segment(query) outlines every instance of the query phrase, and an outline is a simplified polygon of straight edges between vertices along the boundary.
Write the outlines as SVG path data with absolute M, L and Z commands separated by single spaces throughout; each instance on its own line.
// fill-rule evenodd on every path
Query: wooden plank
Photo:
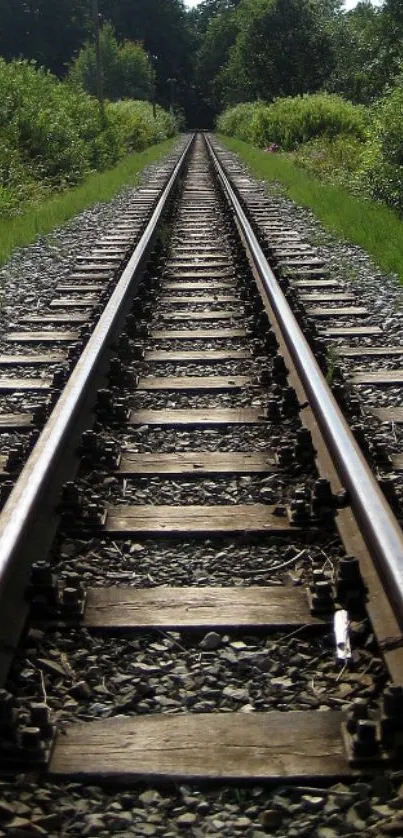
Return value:
M 170 312 L 168 311 L 160 313 L 161 319 L 168 320 L 206 321 L 225 320 L 238 320 L 240 315 L 240 310 L 237 308 L 231 311 L 226 310 L 206 311 L 198 312 L 190 311 L 176 311 Z
M 105 276 L 107 274 L 109 275 L 115 272 L 117 268 L 117 265 L 109 261 L 105 263 L 97 262 L 91 262 L 80 264 L 77 268 L 77 272 L 74 272 L 75 277 L 76 275 L 86 276 L 90 275 L 99 277 L 101 273 Z
M 221 258 L 217 257 L 212 257 L 210 260 L 206 255 L 201 259 L 196 261 L 192 259 L 187 260 L 179 258 L 177 259 L 171 257 L 171 258 L 167 264 L 167 271 L 182 269 L 187 270 L 209 270 L 222 269 L 222 267 L 230 267 L 230 261 L 227 255 Z
M 49 352 L 47 353 L 34 353 L 26 355 L 0 355 L 0 366 L 34 366 L 44 364 L 61 362 L 66 359 L 66 353 L 62 352 Z
M 174 330 L 164 329 L 166 330 L 156 329 L 151 331 L 151 337 L 154 339 L 179 339 L 186 340 L 205 339 L 209 340 L 227 338 L 246 337 L 247 331 L 243 328 L 231 328 L 213 329 L 207 330 L 203 329 L 187 330 Z
M 305 279 L 303 280 L 291 280 L 293 287 L 298 288 L 333 288 L 340 288 L 340 284 L 338 281 L 330 279 Z
M 62 342 L 76 342 L 80 337 L 79 332 L 50 330 L 48 331 L 21 331 L 8 333 L 6 337 L 7 341 L 19 343 L 39 343 Z
M 377 357 L 399 355 L 403 354 L 403 346 L 388 346 L 374 347 L 360 346 L 356 347 L 342 346 L 338 346 L 335 350 L 338 355 L 345 357 L 359 357 L 366 356 L 370 357 L 372 356 Z
M 105 527 L 105 531 L 117 536 L 130 534 L 155 535 L 175 535 L 179 534 L 191 536 L 219 535 L 231 533 L 250 533 L 257 534 L 286 533 L 298 529 L 290 524 L 288 518 L 274 513 L 276 507 L 263 504 L 236 504 L 212 506 L 180 505 L 137 506 L 121 505 L 108 507 Z
M 122 257 L 119 255 L 115 255 L 108 252 L 101 253 L 94 250 L 88 256 L 82 255 L 77 255 L 76 259 L 76 263 L 80 265 L 80 269 L 82 264 L 104 262 L 110 261 L 111 263 L 120 262 Z
M 237 424 L 258 424 L 267 423 L 263 407 L 257 408 L 200 409 L 146 410 L 132 411 L 127 424 L 141 425 L 178 426 L 187 426 L 192 427 Z
M 354 317 L 368 315 L 369 311 L 367 308 L 359 306 L 347 306 L 345 307 L 331 308 L 319 307 L 307 308 L 306 312 L 308 316 L 321 318 L 342 317 L 348 316 L 349 317 Z
M 167 273 L 171 278 L 181 278 L 195 281 L 198 279 L 217 279 L 229 277 L 235 281 L 235 276 L 234 269 L 230 267 L 218 270 L 211 268 L 209 270 L 200 268 L 196 269 L 194 265 L 191 270 L 188 268 L 179 269 L 178 267 L 173 268 L 171 267 Z
M 281 258 L 278 264 L 287 266 L 287 267 L 308 269 L 319 268 L 323 268 L 325 264 L 324 260 L 320 258 L 310 257 L 301 256 L 300 258 Z
M 234 288 L 234 282 L 217 282 L 219 281 L 207 282 L 203 281 L 195 282 L 165 281 L 162 289 L 187 291 L 196 290 L 198 291 L 203 290 L 214 292 L 215 290 L 230 289 Z
M 174 782 L 197 780 L 251 780 L 255 781 L 331 777 L 336 778 L 353 775 L 346 758 L 341 733 L 343 714 L 338 711 L 272 711 L 255 713 L 209 713 L 163 714 L 122 718 L 108 718 L 100 721 L 80 723 L 68 726 L 58 735 L 49 766 L 48 775 L 98 780 L 170 780 Z
M 4 378 L 0 377 L 0 392 L 4 393 L 18 391 L 26 392 L 47 391 L 52 388 L 52 383 L 50 379 L 34 378 L 30 379 L 12 378 Z
M 110 270 L 103 270 L 99 269 L 98 272 L 90 272 L 90 273 L 79 271 L 73 271 L 69 276 L 69 281 L 72 282 L 81 281 L 87 284 L 93 284 L 94 282 L 101 281 L 103 282 L 103 287 L 109 283 L 111 279 L 113 272 Z
M 149 376 L 140 378 L 138 383 L 137 390 L 142 391 L 169 391 L 173 390 L 188 391 L 218 390 L 223 391 L 240 389 L 252 385 L 253 381 L 250 376 L 238 375 L 232 376 L 171 376 L 157 377 Z
M 178 305 L 199 305 L 197 304 L 212 305 L 219 302 L 241 303 L 240 299 L 236 296 L 216 293 L 216 294 L 205 296 L 182 296 L 166 294 L 162 294 L 160 299 L 162 304 L 171 305 L 175 304 Z
M 92 284 L 83 283 L 81 284 L 62 284 L 57 286 L 55 290 L 59 293 L 95 293 L 104 290 L 106 284 Z
M 52 323 L 59 324 L 82 323 L 86 323 L 88 320 L 88 315 L 81 314 L 74 314 L 72 313 L 64 315 L 55 313 L 56 314 L 33 314 L 23 316 L 19 318 L 19 322 L 26 323 Z
M 92 296 L 91 298 L 87 297 L 77 298 L 70 299 L 65 297 L 60 297 L 62 298 L 52 300 L 49 305 L 50 308 L 90 308 L 99 302 L 99 298 Z
M 173 350 L 149 350 L 145 352 L 145 361 L 152 361 L 185 363 L 198 362 L 208 364 L 216 362 L 239 361 L 247 359 L 252 360 L 252 353 L 248 350 L 216 350 L 208 349 L 204 350 L 175 351 Z
M 403 407 L 387 407 L 385 408 L 370 408 L 371 414 L 383 422 L 388 422 L 396 424 L 403 424 Z
M 213 627 L 228 628 L 243 626 L 288 628 L 304 625 L 324 625 L 323 621 L 311 615 L 306 592 L 300 588 L 278 587 L 254 587 L 240 588 L 159 587 L 142 589 L 127 587 L 92 588 L 88 590 L 83 618 L 84 625 L 93 628 L 155 628 L 176 629 Z
M 341 302 L 346 301 L 346 302 L 355 300 L 356 298 L 353 294 L 345 293 L 311 293 L 301 293 L 300 298 L 304 303 L 311 302 Z
M 208 474 L 221 473 L 264 473 L 273 471 L 277 462 L 276 455 L 271 450 L 254 453 L 221 452 L 171 453 L 125 453 L 122 457 L 118 470 L 120 474 L 131 475 L 146 474 L 193 475 L 200 476 Z
M 11 413 L 0 414 L 0 430 L 5 431 L 23 430 L 24 429 L 32 430 L 33 424 L 33 415 L 28 413 L 15 414 Z
M 336 327 L 332 327 L 321 329 L 320 333 L 324 335 L 338 337 L 370 336 L 382 334 L 382 329 L 377 326 L 340 326 Z
M 354 384 L 378 384 L 382 385 L 389 384 L 399 384 L 403 382 L 403 370 L 382 370 L 374 372 L 360 372 L 349 376 L 348 381 Z

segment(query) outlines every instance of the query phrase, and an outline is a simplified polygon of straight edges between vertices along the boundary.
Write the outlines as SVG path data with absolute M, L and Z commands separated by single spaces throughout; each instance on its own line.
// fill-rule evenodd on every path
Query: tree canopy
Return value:
M 342 11 L 342 0 L 204 0 L 195 8 L 188 10 L 182 0 L 98 0 L 105 66 L 109 69 L 103 81 L 108 98 L 151 96 L 154 78 L 156 99 L 165 107 L 172 105 L 185 109 L 190 125 L 207 124 L 225 105 L 258 98 L 269 102 L 277 97 L 324 90 L 336 92 L 358 102 L 369 103 L 379 98 L 387 86 L 399 84 L 402 77 L 403 7 L 401 0 L 385 0 L 382 7 L 373 6 L 369 0 L 362 0 L 351 12 Z M 79 76 L 87 89 L 93 90 L 94 70 L 92 0 L 0 0 L 0 55 L 6 59 L 20 57 L 35 61 L 61 78 L 68 73 Z

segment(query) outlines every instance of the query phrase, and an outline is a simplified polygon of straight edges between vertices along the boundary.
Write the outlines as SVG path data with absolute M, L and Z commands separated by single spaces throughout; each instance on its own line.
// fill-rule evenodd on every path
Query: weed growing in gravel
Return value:
M 312 210 L 325 228 L 340 237 L 360 246 L 370 254 L 381 269 L 388 273 L 396 273 L 403 283 L 403 223 L 394 211 L 375 203 L 350 195 L 344 188 L 319 181 L 294 164 L 288 157 L 282 154 L 269 154 L 242 141 L 220 135 L 219 140 L 231 150 L 238 154 L 248 165 L 253 175 L 260 180 L 283 182 L 287 196 L 300 205 Z
M 170 139 L 125 158 L 114 168 L 104 172 L 91 174 L 80 186 L 48 199 L 38 206 L 31 208 L 21 215 L 11 218 L 0 218 L 0 264 L 5 262 L 15 248 L 29 245 L 39 236 L 48 233 L 82 211 L 100 202 L 111 200 L 123 186 L 133 186 L 137 184 L 142 170 L 152 163 L 158 162 L 172 147 L 175 139 Z

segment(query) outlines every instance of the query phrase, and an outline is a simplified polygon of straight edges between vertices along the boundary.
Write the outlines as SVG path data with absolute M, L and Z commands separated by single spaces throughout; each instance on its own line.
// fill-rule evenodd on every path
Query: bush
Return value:
M 381 200 L 401 213 L 403 212 L 403 88 L 398 86 L 387 93 L 385 97 L 373 106 L 370 138 L 362 163 L 360 173 L 362 186 L 367 189 L 372 197 Z
M 226 111 L 218 119 L 217 127 L 221 133 L 239 138 L 258 146 L 263 147 L 275 142 L 284 150 L 293 150 L 299 145 L 317 137 L 325 136 L 329 138 L 342 134 L 354 137 L 359 140 L 364 140 L 367 133 L 367 110 L 362 106 L 354 105 L 338 96 L 324 93 L 278 99 L 269 105 L 259 102 L 242 104 Z
M 153 106 L 149 103 L 141 101 L 124 100 L 119 102 L 109 103 L 107 107 L 107 113 L 108 119 L 118 137 L 124 154 L 134 151 L 140 151 L 148 146 L 162 141 L 174 135 L 177 130 L 175 118 L 158 106 L 155 107 L 155 118 Z
M 356 194 L 362 194 L 362 184 L 358 173 L 364 163 L 367 145 L 354 137 L 347 135 L 340 135 L 333 138 L 325 136 L 312 140 L 302 145 L 292 154 L 296 163 L 320 178 L 334 184 L 336 183 L 345 187 Z
M 62 83 L 44 69 L 36 67 L 34 63 L 25 61 L 14 61 L 8 64 L 0 58 L 0 131 L 7 137 L 10 146 L 18 150 L 22 163 L 35 179 L 47 179 L 57 186 L 77 183 L 91 170 L 112 165 L 118 159 L 118 145 L 109 129 L 100 130 L 97 102 L 82 91 L 75 91 L 69 86 Z
M 177 129 L 174 118 L 157 106 L 155 120 L 152 107 L 148 102 L 125 101 L 106 105 L 106 120 L 101 126 L 98 102 L 81 88 L 74 88 L 70 82 L 62 82 L 45 70 L 28 61 L 14 61 L 7 63 L 0 57 L 0 214 L 13 213 L 26 201 L 39 199 L 52 190 L 58 190 L 80 183 L 91 171 L 101 171 L 111 167 L 128 152 L 141 149 L 175 134 Z

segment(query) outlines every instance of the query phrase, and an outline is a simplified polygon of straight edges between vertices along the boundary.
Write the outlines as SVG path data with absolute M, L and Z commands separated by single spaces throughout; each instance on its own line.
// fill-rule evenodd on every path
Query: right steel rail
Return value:
M 328 447 L 341 481 L 348 492 L 350 503 L 361 528 L 362 534 L 375 563 L 387 586 L 387 591 L 399 625 L 403 629 L 403 535 L 401 527 L 387 502 L 342 413 L 295 318 L 275 276 L 269 265 L 238 198 L 207 136 L 206 141 L 215 167 L 249 248 L 251 255 L 279 324 L 283 337 L 303 384 L 319 427 Z

